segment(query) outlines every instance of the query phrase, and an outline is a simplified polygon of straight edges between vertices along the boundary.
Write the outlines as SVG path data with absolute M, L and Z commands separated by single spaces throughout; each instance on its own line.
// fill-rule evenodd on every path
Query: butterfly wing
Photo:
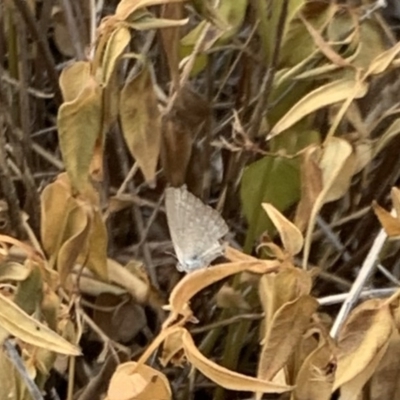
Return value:
M 228 227 L 223 219 L 217 211 L 205 204 L 191 193 L 187 191 L 185 187 L 179 188 L 170 188 L 166 189 L 166 204 L 167 218 L 171 237 L 177 257 L 183 269 L 188 271 L 206 266 L 214 259 L 223 253 L 223 248 L 219 243 L 219 239 L 228 233 Z

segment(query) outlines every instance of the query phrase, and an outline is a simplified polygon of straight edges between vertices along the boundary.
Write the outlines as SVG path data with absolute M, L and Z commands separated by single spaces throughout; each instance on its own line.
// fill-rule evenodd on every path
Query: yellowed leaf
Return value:
M 78 98 L 80 94 L 87 84 L 87 80 L 90 79 L 91 64 L 86 61 L 78 61 L 63 69 L 60 75 L 59 82 L 63 97 L 65 102 L 69 102 L 73 101 Z
M 79 349 L 75 346 L 68 342 L 56 333 L 38 321 L 32 318 L 18 307 L 10 300 L 1 294 L 0 295 L 0 327 L 7 331 L 8 333 L 29 344 L 56 352 L 61 354 L 74 355 L 79 355 L 80 353 Z
M 383 73 L 388 69 L 395 58 L 396 58 L 400 51 L 400 42 L 399 42 L 389 49 L 379 54 L 370 64 L 366 73 L 366 77 Z
M 74 188 L 80 191 L 84 191 L 88 184 L 89 172 L 91 162 L 93 157 L 96 140 L 102 134 L 102 91 L 93 77 L 89 76 L 82 85 L 82 89 L 77 96 L 69 101 L 64 102 L 59 109 L 58 113 L 57 122 L 61 150 L 66 169 Z M 66 85 L 74 79 L 69 74 L 70 79 L 66 80 Z
M 125 84 L 120 97 L 120 112 L 121 124 L 125 140 L 132 155 L 135 159 L 143 173 L 147 182 L 154 182 L 156 170 L 160 150 L 161 136 L 161 115 L 158 109 L 157 98 L 154 91 L 150 71 L 145 65 L 140 73 L 133 79 Z
M 77 204 L 69 210 L 69 211 L 60 249 L 57 255 L 57 264 L 56 262 L 57 269 L 60 275 L 60 280 L 63 284 L 67 283 L 67 278 L 83 249 L 87 249 L 87 242 L 90 232 L 90 220 L 86 211 L 79 205 Z
M 288 111 L 275 125 L 272 129 L 269 138 L 279 134 L 292 126 L 306 116 L 326 106 L 344 101 L 351 96 L 354 98 L 362 98 L 366 93 L 369 86 L 365 83 L 357 82 L 353 80 L 345 79 L 329 83 L 316 89 L 305 96 Z
M 263 203 L 262 206 L 277 229 L 285 249 L 291 256 L 298 254 L 301 250 L 303 246 L 303 236 L 299 229 L 291 222 L 285 217 L 271 204 L 267 203 Z
M 90 230 L 88 238 L 88 252 L 86 260 L 85 259 L 87 267 L 97 275 L 104 280 L 108 280 L 107 253 L 108 238 L 106 227 L 99 210 L 95 210 L 92 218 L 90 222 Z
M 138 274 L 134 274 L 114 260 L 108 258 L 107 263 L 108 271 L 108 275 L 112 281 L 116 283 L 120 286 L 126 289 L 134 299 L 136 299 L 139 303 L 143 303 L 147 301 L 149 295 L 150 289 L 149 282 L 144 281 Z
M 347 162 L 352 154 L 352 147 L 348 142 L 340 138 L 334 137 L 330 137 L 324 144 L 319 164 L 322 174 L 323 189 L 319 194 L 314 203 L 311 213 L 307 229 L 305 240 L 303 262 L 303 268 L 307 266 L 311 243 L 311 237 L 318 213 L 322 207 L 326 202 L 335 200 L 342 196 L 348 189 L 354 169 L 351 169 L 352 164 Z
M 215 363 L 201 354 L 195 345 L 188 331 L 182 329 L 182 339 L 187 359 L 190 363 L 207 377 L 220 386 L 230 390 L 270 393 L 282 393 L 292 389 L 290 386 L 282 385 L 256 378 L 234 372 Z
M 41 195 L 41 239 L 43 247 L 49 257 L 55 257 L 62 243 L 61 241 L 68 217 L 68 211 L 72 204 L 72 198 L 66 178 L 65 173 L 58 176 L 57 180 L 45 187 Z
M 102 83 L 107 86 L 115 68 L 115 66 L 122 53 L 130 41 L 131 37 L 129 30 L 125 27 L 121 25 L 117 25 L 119 26 L 113 31 L 108 39 L 102 60 Z
M 133 12 L 139 9 L 155 5 L 177 2 L 183 2 L 187 0 L 121 0 L 118 4 L 115 15 L 120 19 L 125 20 L 129 18 Z
M 301 198 L 296 211 L 295 224 L 303 232 L 309 221 L 313 206 L 316 200 L 323 189 L 322 172 L 319 166 L 320 149 L 314 146 L 310 146 L 303 154 L 301 168 L 300 167 L 301 179 Z

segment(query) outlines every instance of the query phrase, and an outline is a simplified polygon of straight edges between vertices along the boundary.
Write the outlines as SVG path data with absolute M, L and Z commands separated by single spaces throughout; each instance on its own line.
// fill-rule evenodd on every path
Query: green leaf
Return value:
M 262 159 L 255 162 L 245 169 L 241 183 L 241 195 L 243 210 L 249 224 L 249 227 L 244 250 L 249 251 L 254 243 L 255 238 L 266 230 L 272 232 L 273 225 L 262 208 L 261 203 L 266 202 L 270 203 L 280 211 L 283 211 L 298 201 L 300 197 L 300 182 L 299 161 L 281 157 L 266 156 Z

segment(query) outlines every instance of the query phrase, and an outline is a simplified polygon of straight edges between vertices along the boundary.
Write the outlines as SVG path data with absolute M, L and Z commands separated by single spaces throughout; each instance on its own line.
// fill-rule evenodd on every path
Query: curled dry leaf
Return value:
M 145 65 L 136 77 L 126 83 L 121 92 L 119 109 L 122 129 L 125 140 L 132 155 L 138 164 L 147 182 L 154 182 L 160 149 L 161 139 L 161 115 L 158 109 L 158 101 L 154 90 L 149 68 Z
M 182 366 L 185 361 L 184 356 L 182 338 L 182 330 L 178 330 L 167 336 L 163 344 L 162 355 L 161 353 L 160 361 L 161 365 L 165 367 L 168 363 L 172 363 L 175 366 Z
M 342 388 L 346 385 L 347 399 L 353 399 L 358 393 L 371 376 L 375 368 L 384 354 L 393 332 L 394 326 L 390 306 L 387 301 L 373 299 L 365 302 L 353 310 L 339 334 L 338 341 L 338 365 L 333 389 Z
M 319 342 L 317 348 L 312 351 L 303 362 L 297 375 L 295 388 L 293 394 L 293 400 L 331 400 L 332 390 L 336 369 L 336 365 L 335 346 L 332 340 L 326 332 L 319 330 Z
M 303 236 L 299 229 L 291 222 L 280 213 L 272 204 L 268 203 L 261 204 L 274 224 L 278 231 L 284 247 L 290 256 L 294 256 L 300 252 L 303 246 Z
M 259 260 L 254 262 L 247 261 L 222 264 L 188 274 L 175 286 L 170 295 L 169 300 L 169 305 L 165 307 L 171 311 L 170 315 L 163 325 L 165 327 L 172 323 L 180 314 L 188 320 L 192 315 L 188 304 L 191 298 L 197 293 L 208 286 L 231 275 L 246 271 L 258 274 L 263 274 L 275 271 L 279 268 L 280 263 L 277 261 L 263 261 Z
M 172 397 L 171 390 L 167 379 L 164 374 L 146 365 L 133 362 L 128 362 L 119 366 L 111 379 L 107 394 L 107 400 L 147 400 L 151 399 L 164 400 L 170 400 Z
M 42 217 L 41 228 L 41 234 L 43 246 L 50 259 L 50 266 L 55 266 L 60 274 L 60 280 L 64 285 L 67 281 L 67 277 L 71 272 L 76 262 L 81 259 L 85 261 L 89 269 L 103 279 L 107 279 L 106 250 L 107 232 L 98 207 L 98 195 L 91 187 L 87 187 L 85 195 L 78 198 L 73 197 L 69 177 L 65 174 L 60 174 L 56 181 L 46 187 L 42 193 L 41 200 Z
M 182 339 L 186 357 L 193 366 L 218 385 L 230 390 L 269 393 L 282 393 L 291 390 L 293 387 L 273 383 L 266 380 L 260 379 L 237 373 L 221 366 L 213 362 L 206 357 L 202 355 L 195 345 L 191 336 L 190 333 L 182 328 Z
M 80 352 L 78 348 L 67 341 L 46 326 L 31 317 L 19 308 L 11 300 L 0 294 L 0 327 L 5 330 L 10 334 L 29 344 L 63 354 L 72 355 L 80 355 Z
M 317 216 L 319 211 L 325 203 L 336 200 L 345 194 L 348 189 L 354 170 L 354 160 L 350 159 L 352 155 L 352 147 L 348 142 L 340 138 L 335 137 L 331 137 L 323 143 L 322 152 L 319 163 L 322 175 L 323 188 L 315 200 L 312 209 L 306 235 L 304 248 L 303 267 L 307 266 L 311 243 L 311 237 Z
M 310 296 L 309 292 L 311 288 L 311 279 L 309 274 L 304 271 L 293 268 L 288 268 L 281 271 L 274 275 L 264 275 L 260 280 L 259 291 L 262 305 L 265 312 L 264 331 L 262 335 L 262 348 L 259 361 L 258 370 L 258 377 L 262 379 L 272 379 L 279 370 L 286 364 L 288 359 L 295 349 L 304 333 L 308 328 L 310 324 L 312 314 L 317 310 L 318 306 L 317 300 Z

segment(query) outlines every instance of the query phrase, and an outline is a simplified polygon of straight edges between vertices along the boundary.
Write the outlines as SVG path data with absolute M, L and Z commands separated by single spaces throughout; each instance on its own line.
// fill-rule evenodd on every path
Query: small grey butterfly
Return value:
M 220 244 L 219 240 L 228 233 L 229 229 L 226 223 L 217 211 L 205 204 L 199 199 L 192 194 L 184 186 L 179 188 L 167 188 L 165 202 L 167 219 L 172 242 L 179 262 L 177 269 L 188 273 L 208 266 L 214 259 L 224 254 L 224 246 Z

